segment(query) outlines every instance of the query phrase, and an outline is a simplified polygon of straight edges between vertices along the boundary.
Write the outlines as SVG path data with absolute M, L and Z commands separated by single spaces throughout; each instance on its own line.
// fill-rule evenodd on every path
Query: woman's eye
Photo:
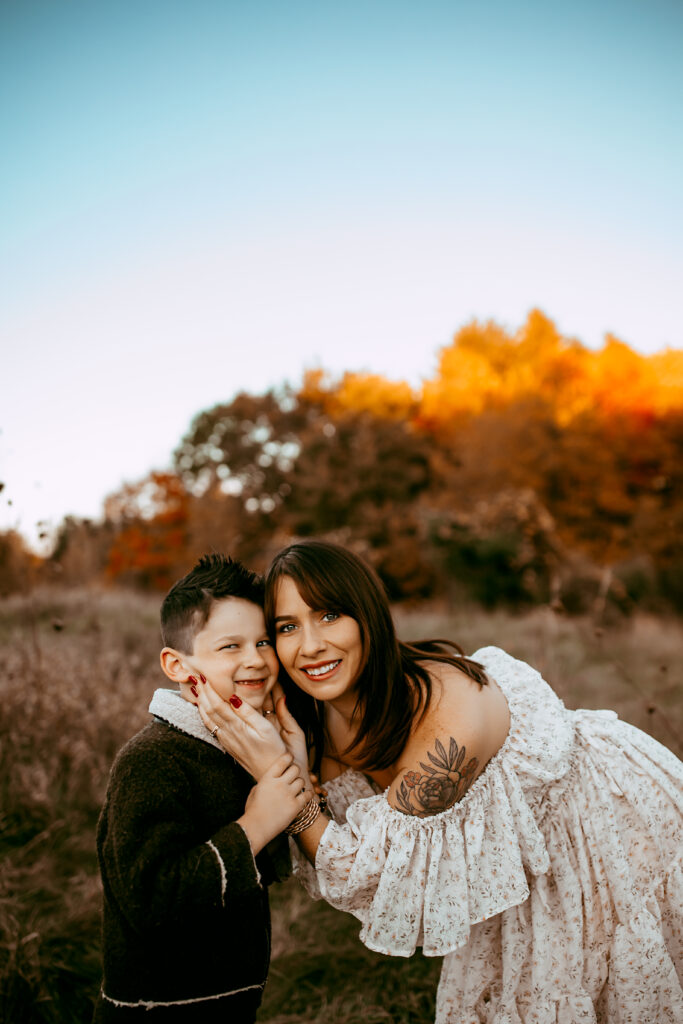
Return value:
M 340 617 L 339 613 L 331 612 L 327 612 L 322 617 L 323 621 L 328 622 L 332 622 L 338 620 Z
M 283 634 L 290 633 L 295 627 L 293 623 L 286 623 L 279 626 L 277 631 L 279 634 Z

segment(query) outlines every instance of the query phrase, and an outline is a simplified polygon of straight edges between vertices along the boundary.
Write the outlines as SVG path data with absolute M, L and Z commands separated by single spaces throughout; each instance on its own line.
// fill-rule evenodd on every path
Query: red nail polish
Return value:
M 208 682 L 207 681 L 206 678 L 203 674 L 199 673 L 201 682 L 204 683 Z
M 193 685 L 190 687 L 192 694 L 196 697 L 198 697 L 198 691 L 195 685 Z
M 198 708 L 198 704 L 194 702 L 192 702 L 194 706 Z
M 236 695 L 231 695 L 228 699 L 230 704 L 235 708 L 239 708 L 242 704 L 242 700 Z
M 188 676 L 188 681 L 192 684 L 196 686 L 197 684 L 197 679 L 192 675 Z

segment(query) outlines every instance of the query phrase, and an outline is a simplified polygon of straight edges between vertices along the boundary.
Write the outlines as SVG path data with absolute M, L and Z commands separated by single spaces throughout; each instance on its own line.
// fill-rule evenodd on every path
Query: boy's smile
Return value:
M 269 640 L 261 607 L 241 598 L 230 597 L 216 600 L 205 626 L 195 635 L 192 655 L 183 656 L 184 663 L 197 675 L 201 672 L 208 680 L 224 701 L 235 693 L 256 709 L 260 709 L 278 677 L 279 665 L 275 652 Z

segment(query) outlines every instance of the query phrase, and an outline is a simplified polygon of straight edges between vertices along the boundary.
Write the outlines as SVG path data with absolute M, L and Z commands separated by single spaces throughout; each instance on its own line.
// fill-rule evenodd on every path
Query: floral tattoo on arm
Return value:
M 406 772 L 396 793 L 397 806 L 403 813 L 424 817 L 444 811 L 461 799 L 476 776 L 479 763 L 478 758 L 472 758 L 465 764 L 466 750 L 464 746 L 459 748 L 454 738 L 450 737 L 448 753 L 439 739 L 435 740 L 435 754 L 428 752 L 427 756 L 431 764 L 420 763 L 423 773 L 413 770 Z

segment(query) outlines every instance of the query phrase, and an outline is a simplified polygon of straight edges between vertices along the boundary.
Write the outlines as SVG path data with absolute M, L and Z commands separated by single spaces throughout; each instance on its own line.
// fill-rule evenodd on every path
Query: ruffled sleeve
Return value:
M 410 817 L 390 807 L 384 794 L 357 801 L 349 807 L 345 826 L 332 821 L 324 833 L 316 856 L 316 874 L 321 895 L 333 906 L 355 915 L 362 923 L 360 941 L 373 950 L 393 956 L 411 956 L 420 945 L 425 955 L 442 956 L 467 943 L 471 926 L 523 902 L 530 895 L 524 868 L 536 874 L 546 872 L 549 863 L 545 844 L 519 786 L 497 755 L 461 802 L 443 813 L 426 818 Z

